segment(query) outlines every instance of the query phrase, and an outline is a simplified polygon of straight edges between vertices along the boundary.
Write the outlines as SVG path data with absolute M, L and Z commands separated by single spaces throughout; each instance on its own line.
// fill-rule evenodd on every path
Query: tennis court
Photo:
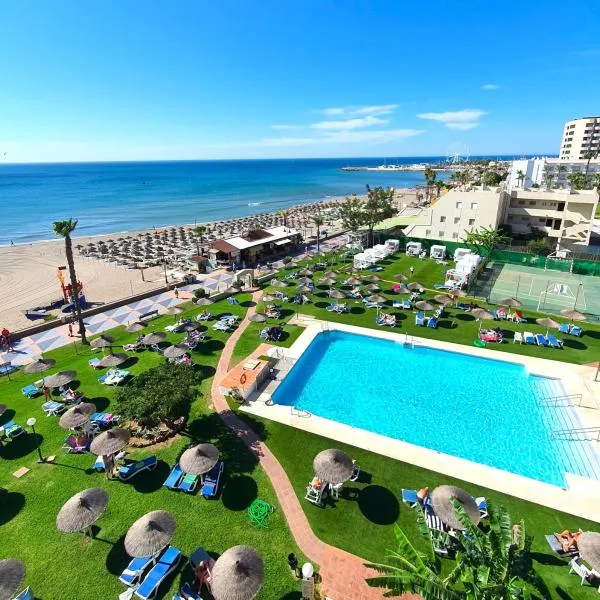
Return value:
M 522 302 L 524 308 L 546 312 L 557 313 L 564 309 L 574 309 L 591 316 L 600 317 L 600 278 L 549 269 L 543 269 L 521 265 L 498 263 L 491 261 L 482 272 L 470 291 L 474 296 L 484 298 L 493 303 L 499 303 L 502 299 L 513 297 Z

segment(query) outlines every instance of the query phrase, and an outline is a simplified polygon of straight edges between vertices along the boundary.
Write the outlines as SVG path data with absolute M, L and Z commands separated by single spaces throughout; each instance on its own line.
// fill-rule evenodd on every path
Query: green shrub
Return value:
M 200 287 L 201 288 L 197 288 L 194 292 L 194 295 L 195 299 L 199 299 L 205 297 L 206 295 L 206 291 L 205 289 Z

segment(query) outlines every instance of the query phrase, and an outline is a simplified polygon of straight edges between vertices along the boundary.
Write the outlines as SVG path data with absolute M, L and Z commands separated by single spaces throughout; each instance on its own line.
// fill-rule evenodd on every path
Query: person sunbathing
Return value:
M 321 489 L 323 485 L 323 481 L 318 477 L 314 476 L 310 483 L 311 487 L 317 490 Z
M 571 533 L 570 530 L 565 530 L 559 534 L 555 534 L 557 539 L 561 545 L 563 552 L 570 552 L 577 551 L 578 547 L 577 543 L 583 531 L 580 529 L 575 534 Z
M 194 572 L 194 576 L 197 582 L 198 586 L 199 592 L 205 583 L 209 588 L 212 580 L 212 574 L 210 570 L 209 565 L 207 561 L 200 561 L 196 568 Z

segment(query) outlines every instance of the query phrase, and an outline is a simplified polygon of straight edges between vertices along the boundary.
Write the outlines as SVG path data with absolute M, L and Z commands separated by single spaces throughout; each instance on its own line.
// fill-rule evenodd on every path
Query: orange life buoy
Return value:
M 243 373 L 240 378 L 240 382 L 241 384 L 245 384 L 247 380 L 247 377 L 245 373 Z

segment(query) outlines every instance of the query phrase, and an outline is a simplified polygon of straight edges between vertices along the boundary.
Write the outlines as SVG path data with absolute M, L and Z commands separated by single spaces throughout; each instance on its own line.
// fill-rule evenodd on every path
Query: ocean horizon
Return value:
M 0 245 L 38 242 L 56 239 L 52 232 L 52 222 L 73 217 L 79 220 L 76 237 L 112 234 L 175 225 L 206 222 L 281 210 L 296 204 L 315 202 L 335 197 L 364 193 L 365 185 L 410 188 L 423 183 L 422 171 L 386 172 L 340 171 L 344 166 L 376 166 L 382 164 L 406 164 L 445 161 L 445 157 L 399 157 L 372 158 L 293 159 L 252 159 L 184 161 L 64 163 L 0 163 L 0 215 L 3 225 L 0 235 Z M 511 156 L 495 156 L 486 158 L 512 160 Z

